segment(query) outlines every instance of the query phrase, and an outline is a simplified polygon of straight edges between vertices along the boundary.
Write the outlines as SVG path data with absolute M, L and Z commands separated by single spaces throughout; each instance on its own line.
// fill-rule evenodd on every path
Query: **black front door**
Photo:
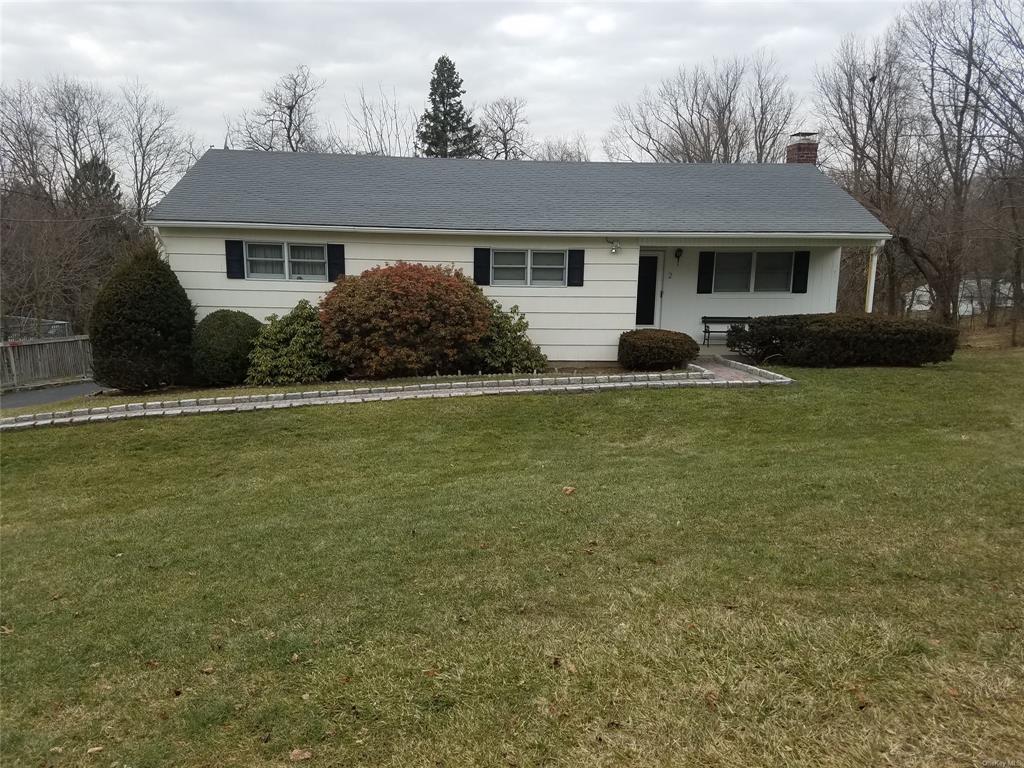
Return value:
M 636 325 L 641 326 L 650 326 L 655 324 L 655 317 L 657 282 L 657 277 L 659 257 L 655 255 L 640 255 L 638 277 L 637 292 Z

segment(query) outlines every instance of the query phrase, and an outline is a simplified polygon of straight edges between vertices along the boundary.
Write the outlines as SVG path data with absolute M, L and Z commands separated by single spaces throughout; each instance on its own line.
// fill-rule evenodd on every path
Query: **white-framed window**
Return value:
M 717 252 L 715 256 L 715 264 L 713 289 L 714 293 L 735 292 L 749 292 L 750 288 L 751 267 L 754 253 L 748 252 Z
M 246 278 L 275 279 L 285 279 L 286 273 L 284 251 L 285 247 L 283 243 L 253 243 L 245 243 Z
M 715 253 L 713 288 L 713 293 L 734 293 L 765 292 L 788 293 L 792 288 L 794 252 L 761 251 L 755 252 L 736 252 L 720 251 Z
M 754 275 L 754 292 L 790 292 L 792 284 L 794 256 L 793 252 L 757 252 L 756 257 Z
M 300 280 L 313 280 L 326 281 L 328 276 L 326 245 L 310 244 L 288 244 L 288 265 L 289 279 Z
M 541 249 L 533 250 L 493 249 L 491 253 L 491 284 L 497 286 L 529 285 L 538 286 L 566 286 L 567 264 L 567 251 Z
M 251 242 L 245 242 L 245 259 L 246 279 L 278 279 L 326 281 L 328 274 L 326 245 L 322 244 Z
M 559 286 L 566 284 L 567 251 L 532 250 L 531 255 L 531 275 L 530 280 L 532 285 Z
M 492 254 L 492 270 L 491 281 L 492 285 L 527 285 L 528 259 L 528 250 L 503 250 L 493 249 Z

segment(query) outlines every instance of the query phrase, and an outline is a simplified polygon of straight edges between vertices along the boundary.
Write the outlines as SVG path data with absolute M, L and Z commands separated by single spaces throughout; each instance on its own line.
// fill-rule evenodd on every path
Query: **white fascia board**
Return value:
M 692 240 L 749 240 L 769 238 L 830 241 L 845 240 L 876 242 L 891 239 L 891 234 L 835 232 L 817 233 L 797 232 L 689 232 L 595 231 L 515 230 L 381 227 L 306 225 L 236 222 L 148 220 L 143 223 L 152 227 L 164 227 L 306 231 L 442 235 L 546 237 L 584 237 Z

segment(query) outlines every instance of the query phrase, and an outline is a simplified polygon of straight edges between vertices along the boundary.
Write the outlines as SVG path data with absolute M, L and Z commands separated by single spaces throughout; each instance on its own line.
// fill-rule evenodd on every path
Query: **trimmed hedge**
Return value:
M 191 361 L 191 347 L 196 313 L 176 276 L 151 242 L 140 245 L 114 272 L 98 293 L 90 319 L 89 332 L 92 348 L 94 377 L 97 381 L 129 393 L 136 393 L 188 381 Z
M 323 381 L 331 373 L 331 367 L 325 356 L 322 330 L 317 312 L 307 300 L 303 299 L 287 314 L 282 317 L 273 314 L 267 317 L 267 322 L 256 337 L 249 359 L 250 363 L 246 382 L 251 385 L 282 385 L 316 383 Z
M 809 314 L 757 317 L 747 327 L 733 326 L 727 334 L 727 346 L 759 362 L 768 361 L 808 367 L 882 366 L 913 366 L 950 360 L 957 346 L 958 330 L 931 322 L 899 319 L 869 315 Z
M 320 311 L 326 352 L 338 371 L 350 378 L 383 378 L 457 372 L 489 330 L 492 314 L 491 305 L 478 286 L 461 274 L 448 267 L 401 262 L 394 265 L 374 268 L 357 275 L 341 279 L 321 302 Z
M 684 367 L 698 357 L 700 347 L 689 335 L 680 332 L 656 329 L 641 329 L 625 332 L 620 336 L 618 350 L 618 361 L 621 366 L 629 370 L 657 371 Z
M 229 386 L 244 383 L 249 367 L 249 358 L 256 336 L 260 333 L 262 325 L 257 319 L 245 312 L 234 310 L 222 309 L 211 313 L 197 324 L 193 338 L 192 361 L 193 376 L 196 383 L 211 386 Z

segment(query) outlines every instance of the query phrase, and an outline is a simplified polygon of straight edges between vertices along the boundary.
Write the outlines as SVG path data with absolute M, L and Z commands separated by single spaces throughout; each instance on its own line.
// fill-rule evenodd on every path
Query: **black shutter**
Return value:
M 225 241 L 226 268 L 226 277 L 230 279 L 245 279 L 245 268 L 244 245 L 243 241 L 231 240 Z
M 584 272 L 585 250 L 568 250 L 567 285 L 575 287 L 583 286 L 584 282 Z
M 700 252 L 699 256 L 697 286 L 697 293 L 707 294 L 712 293 L 713 287 L 714 268 L 715 252 Z
M 798 251 L 794 253 L 794 258 L 792 288 L 792 293 L 807 293 L 809 262 L 810 252 L 806 251 Z
M 490 284 L 491 258 L 491 249 L 488 247 L 478 247 L 474 249 L 474 282 L 478 285 L 486 286 Z
M 332 282 L 345 275 L 345 246 L 342 244 L 327 244 L 327 272 L 328 280 Z

